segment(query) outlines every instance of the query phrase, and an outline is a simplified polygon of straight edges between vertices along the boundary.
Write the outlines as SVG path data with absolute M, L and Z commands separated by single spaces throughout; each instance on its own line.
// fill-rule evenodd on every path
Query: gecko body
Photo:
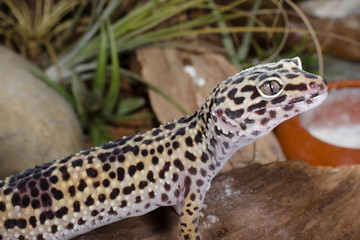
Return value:
M 198 224 L 201 207 L 207 191 L 213 178 L 234 152 L 241 147 L 252 142 L 268 133 L 276 126 L 285 120 L 320 104 L 327 97 L 327 89 L 325 81 L 321 77 L 302 71 L 300 58 L 294 58 L 256 66 L 245 70 L 217 85 L 206 99 L 202 107 L 192 115 L 184 117 L 146 132 L 140 133 L 48 163 L 9 177 L 0 182 L 0 240 L 69 239 L 103 225 L 129 217 L 141 215 L 161 206 L 173 206 L 180 216 L 179 231 L 179 239 L 201 239 Z

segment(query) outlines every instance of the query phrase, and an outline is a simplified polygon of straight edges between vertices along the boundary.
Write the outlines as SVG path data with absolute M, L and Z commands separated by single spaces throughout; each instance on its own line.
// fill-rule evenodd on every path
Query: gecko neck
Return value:
M 233 132 L 218 128 L 218 124 L 214 120 L 210 111 L 204 111 L 205 108 L 199 111 L 198 116 L 198 120 L 199 128 L 205 130 L 204 133 L 205 143 L 204 147 L 211 153 L 212 159 L 211 163 L 215 166 L 214 170 L 215 174 L 222 169 L 223 166 L 234 153 L 240 148 L 254 141 L 254 139 L 250 139 L 244 134 L 240 136 L 238 129 Z

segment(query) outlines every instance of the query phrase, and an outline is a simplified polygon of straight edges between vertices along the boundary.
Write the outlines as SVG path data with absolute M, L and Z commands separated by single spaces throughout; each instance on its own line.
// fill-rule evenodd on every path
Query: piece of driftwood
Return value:
M 360 166 L 346 166 L 337 168 L 323 167 L 314 167 L 300 161 L 287 161 L 265 165 L 256 164 L 230 171 L 215 178 L 205 200 L 206 208 L 202 210 L 203 216 L 200 220 L 200 229 L 203 239 L 244 239 L 248 240 L 257 239 L 360 239 Z M 108 225 L 76 238 L 78 240 L 82 239 L 92 240 L 123 239 L 160 240 L 177 239 L 177 231 L 178 217 L 171 207 L 158 209 L 144 216 L 127 219 Z

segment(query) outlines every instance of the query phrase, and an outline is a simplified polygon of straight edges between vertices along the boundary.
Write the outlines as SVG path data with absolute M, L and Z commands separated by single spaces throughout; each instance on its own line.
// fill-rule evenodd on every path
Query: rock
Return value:
M 24 59 L 5 48 L 0 46 L 0 158 L 0 178 L 2 179 L 15 173 L 45 162 L 77 152 L 83 148 L 83 142 L 81 128 L 74 112 L 70 105 L 56 92 L 43 82 L 35 77 L 27 68 L 28 64 Z
M 202 210 L 203 214 L 200 220 L 199 224 L 203 239 L 209 239 L 218 240 L 222 239 L 231 240 L 245 239 L 249 240 L 264 239 L 360 239 L 360 223 L 359 219 L 360 211 L 360 166 L 358 165 L 335 168 L 327 167 L 313 167 L 301 161 L 287 161 L 264 165 L 256 164 L 236 169 L 216 177 L 205 199 L 206 208 Z M 100 228 L 76 238 L 76 240 L 117 239 L 162 240 L 177 239 L 177 228 L 179 217 L 171 207 L 158 209 L 143 216 L 126 219 Z

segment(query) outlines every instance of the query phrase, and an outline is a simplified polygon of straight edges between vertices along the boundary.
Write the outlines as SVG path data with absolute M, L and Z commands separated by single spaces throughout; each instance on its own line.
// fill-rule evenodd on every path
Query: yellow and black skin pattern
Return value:
M 291 59 L 284 59 L 274 63 L 262 64 L 242 71 L 217 85 L 206 99 L 201 108 L 192 115 L 186 116 L 154 129 L 110 142 L 102 146 L 89 149 L 73 155 L 38 166 L 7 178 L 0 182 L 0 240 L 22 240 L 69 239 L 103 225 L 129 217 L 142 215 L 161 206 L 173 206 L 180 216 L 179 227 L 179 240 L 201 239 L 198 223 L 200 212 L 205 196 L 215 175 L 235 151 L 270 132 L 273 128 L 285 120 L 319 105 L 327 97 L 327 86 L 323 78 L 302 70 L 300 58 Z

